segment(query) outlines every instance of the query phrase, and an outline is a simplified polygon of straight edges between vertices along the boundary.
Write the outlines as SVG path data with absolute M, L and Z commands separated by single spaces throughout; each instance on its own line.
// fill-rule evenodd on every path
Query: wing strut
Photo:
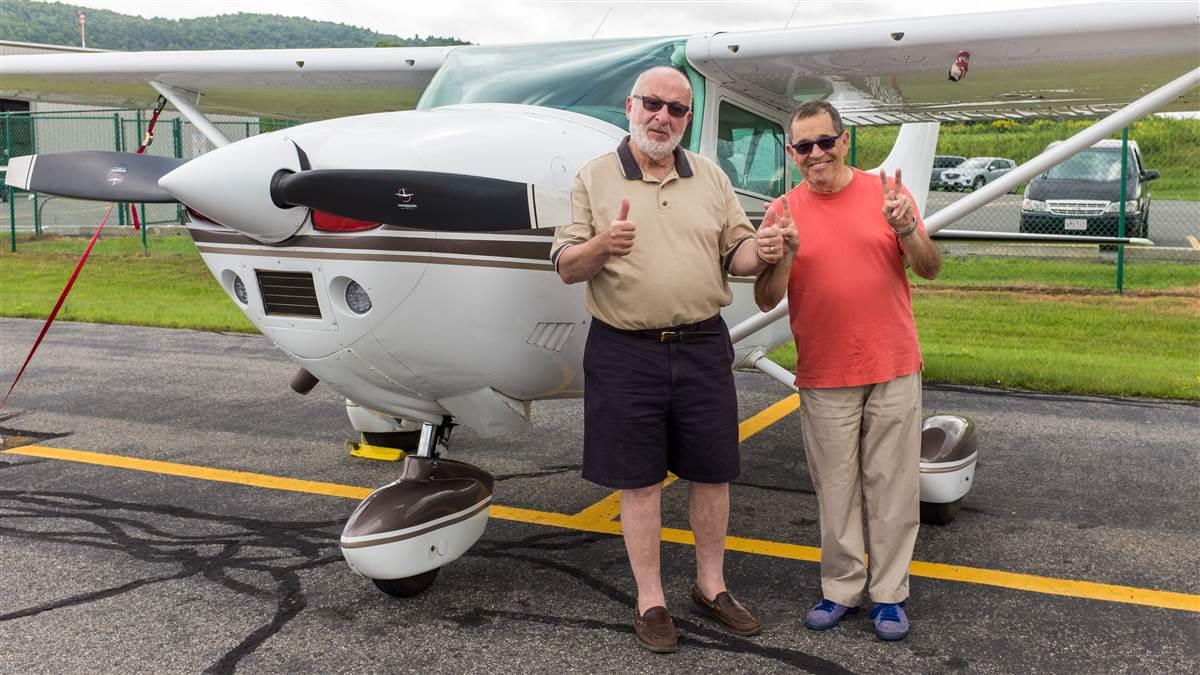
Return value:
M 230 140 L 218 130 L 192 102 L 187 99 L 194 97 L 198 100 L 200 93 L 179 89 L 153 80 L 148 83 L 161 95 L 165 98 L 182 114 L 216 147 L 222 147 L 229 144 Z

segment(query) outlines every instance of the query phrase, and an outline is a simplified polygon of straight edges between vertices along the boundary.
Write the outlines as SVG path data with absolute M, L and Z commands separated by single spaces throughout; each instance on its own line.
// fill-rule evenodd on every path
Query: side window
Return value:
M 773 197 L 785 192 L 786 168 L 785 141 L 783 127 L 775 122 L 723 101 L 719 106 L 716 152 L 717 163 L 728 176 L 734 187 Z

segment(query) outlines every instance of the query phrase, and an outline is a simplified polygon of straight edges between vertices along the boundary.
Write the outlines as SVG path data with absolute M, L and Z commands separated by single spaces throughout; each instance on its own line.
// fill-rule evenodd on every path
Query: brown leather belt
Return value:
M 673 343 L 688 340 L 722 335 L 722 331 L 710 329 L 719 327 L 721 319 L 719 314 L 696 323 L 680 325 L 662 328 L 644 329 L 620 329 L 594 318 L 595 323 L 617 333 L 652 340 L 663 343 Z

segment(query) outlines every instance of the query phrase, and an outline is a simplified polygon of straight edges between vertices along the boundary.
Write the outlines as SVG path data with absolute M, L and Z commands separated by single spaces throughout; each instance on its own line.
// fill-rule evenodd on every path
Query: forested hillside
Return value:
M 156 50 L 262 49 L 277 48 L 322 47 L 416 46 L 466 44 L 454 38 L 415 35 L 409 38 L 383 34 L 350 25 L 273 15 L 242 13 L 190 19 L 145 18 L 67 4 L 34 2 L 27 0 L 0 0 L 0 40 L 80 46 L 79 13 L 86 13 L 87 48 L 135 51 Z

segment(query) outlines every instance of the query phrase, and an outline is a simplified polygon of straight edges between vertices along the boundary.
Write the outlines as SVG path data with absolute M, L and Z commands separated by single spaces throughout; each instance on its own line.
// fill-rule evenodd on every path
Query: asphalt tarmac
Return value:
M 653 655 L 639 648 L 632 637 L 633 588 L 607 491 L 579 479 L 582 409 L 580 401 L 538 402 L 528 432 L 484 441 L 461 427 L 452 436 L 448 456 L 479 465 L 497 476 L 496 506 L 484 537 L 465 557 L 445 567 L 429 591 L 408 600 L 389 598 L 349 570 L 336 546 L 342 524 L 364 492 L 396 478 L 398 464 L 352 458 L 342 442 L 354 436 L 338 396 L 322 385 L 303 398 L 286 387 L 294 366 L 262 337 L 58 322 L 0 417 L 0 669 L 5 673 L 123 672 L 556 672 L 1079 673 L 1200 671 L 1200 463 L 1196 442 L 1200 407 L 1173 402 L 1048 395 L 927 384 L 926 413 L 966 413 L 979 424 L 981 458 L 973 487 L 956 522 L 922 528 L 917 542 L 909 607 L 914 632 L 901 643 L 878 642 L 864 613 L 823 634 L 804 629 L 803 612 L 819 598 L 816 507 L 799 443 L 798 417 L 780 385 L 756 374 L 739 374 L 744 473 L 734 488 L 726 573 L 730 589 L 768 624 L 757 638 L 734 637 L 688 608 L 695 550 L 687 543 L 686 484 L 675 482 L 664 489 L 663 573 L 682 644 L 676 655 Z M 0 382 L 7 389 L 41 322 L 0 319 Z

